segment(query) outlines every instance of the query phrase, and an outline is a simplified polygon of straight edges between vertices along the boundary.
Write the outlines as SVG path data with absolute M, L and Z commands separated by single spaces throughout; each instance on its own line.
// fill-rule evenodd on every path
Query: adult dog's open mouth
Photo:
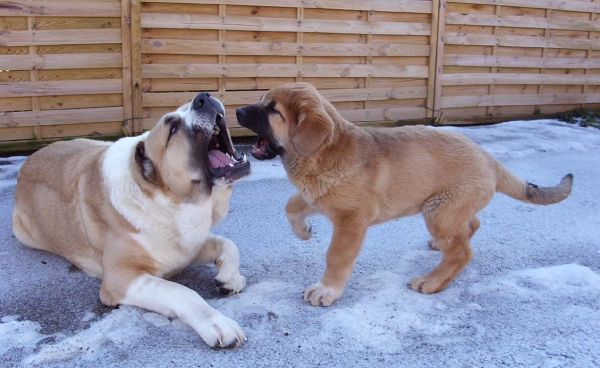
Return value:
M 226 182 L 231 183 L 241 178 L 250 174 L 250 164 L 245 155 L 239 155 L 234 148 L 222 114 L 218 113 L 210 141 L 208 147 L 209 170 L 215 178 L 224 178 Z

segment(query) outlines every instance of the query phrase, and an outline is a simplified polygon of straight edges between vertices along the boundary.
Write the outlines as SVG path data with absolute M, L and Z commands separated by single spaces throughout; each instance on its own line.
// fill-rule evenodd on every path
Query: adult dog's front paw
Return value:
M 215 286 L 217 287 L 221 295 L 230 295 L 242 292 L 245 287 L 246 283 L 245 277 L 239 274 L 239 272 L 234 273 L 231 277 L 228 278 L 221 274 L 221 272 L 215 277 L 214 282 Z
M 212 348 L 234 348 L 239 346 L 247 340 L 244 333 L 240 327 L 236 322 L 217 311 L 215 311 L 213 315 L 201 324 L 200 328 L 196 329 L 202 339 Z
M 306 288 L 303 299 L 308 302 L 313 306 L 329 306 L 341 296 L 343 290 L 339 290 L 331 287 L 325 287 L 320 281 Z
M 304 221 L 299 221 L 291 222 L 292 229 L 296 236 L 302 240 L 309 240 L 312 236 L 312 227 L 309 221 L 307 220 L 302 220 Z

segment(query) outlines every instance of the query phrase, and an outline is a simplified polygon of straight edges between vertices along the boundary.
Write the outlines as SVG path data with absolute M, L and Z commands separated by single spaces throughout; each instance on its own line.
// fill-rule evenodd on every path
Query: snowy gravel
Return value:
M 472 137 L 518 175 L 538 185 L 555 185 L 569 171 L 575 175 L 573 194 L 566 201 L 546 207 L 524 204 L 499 193 L 480 214 L 481 228 L 473 238 L 474 258 L 462 273 L 441 293 L 424 296 L 405 287 L 412 276 L 429 271 L 440 261 L 440 254 L 427 246 L 428 236 L 420 215 L 392 221 L 370 228 L 352 277 L 341 299 L 328 308 L 312 307 L 300 299 L 305 287 L 320 279 L 332 227 L 323 215 L 313 218 L 314 237 L 305 243 L 294 237 L 285 218 L 284 207 L 288 197 L 295 192 L 278 160 L 252 163 L 253 175 L 235 184 L 229 216 L 212 232 L 228 237 L 238 244 L 242 258 L 241 272 L 247 277 L 247 289 L 241 294 L 222 299 L 212 285 L 214 266 L 199 266 L 186 270 L 174 280 L 198 291 L 209 303 L 240 324 L 250 340 L 236 350 L 212 350 L 184 323 L 133 307 L 108 308 L 101 305 L 98 294 L 100 283 L 58 256 L 24 247 L 13 237 L 10 225 L 17 171 L 24 157 L 0 158 L 0 366 L 89 367 L 344 367 L 485 367 L 508 366 L 543 367 L 600 367 L 600 131 L 551 120 L 509 122 L 491 126 L 450 128 Z

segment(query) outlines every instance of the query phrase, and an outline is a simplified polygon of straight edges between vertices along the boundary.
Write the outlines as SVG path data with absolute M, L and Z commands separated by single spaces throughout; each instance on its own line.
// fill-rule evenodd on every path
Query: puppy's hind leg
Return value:
M 222 295 L 228 295 L 238 293 L 242 291 L 247 283 L 244 276 L 240 275 L 239 270 L 240 261 L 239 260 L 239 252 L 236 246 L 231 240 L 217 235 L 210 234 L 193 262 L 196 264 L 202 264 L 213 263 L 217 266 L 218 272 L 214 280 L 215 285 L 219 290 Z
M 469 239 L 473 238 L 472 237 L 479 228 L 480 226 L 480 221 L 477 217 L 473 217 L 470 221 L 469 223 L 470 231 Z M 428 241 L 428 245 L 434 250 L 441 251 L 441 247 L 437 244 L 433 238 L 432 238 Z
M 452 190 L 447 190 L 429 199 L 424 205 L 422 210 L 428 230 L 432 236 L 432 248 L 441 250 L 443 254 L 441 263 L 433 270 L 427 274 L 414 277 L 409 284 L 410 288 L 427 294 L 441 291 L 470 261 L 472 257 L 472 252 L 470 240 L 479 227 L 480 223 L 475 214 L 486 205 L 494 194 L 494 187 L 483 181 L 476 186 L 472 185 L 455 186 Z
M 293 232 L 297 235 L 297 237 L 303 240 L 309 240 L 312 235 L 312 227 L 307 218 L 319 212 L 315 207 L 314 207 L 306 202 L 300 193 L 295 193 L 288 201 L 286 208 L 286 215 L 292 227 Z

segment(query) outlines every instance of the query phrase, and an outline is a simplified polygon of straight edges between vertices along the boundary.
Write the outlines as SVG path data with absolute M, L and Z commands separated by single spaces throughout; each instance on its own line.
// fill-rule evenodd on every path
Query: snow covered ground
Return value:
M 95 367 L 316 367 L 425 367 L 429 366 L 476 367 L 515 366 L 540 367 L 600 367 L 600 131 L 551 120 L 509 122 L 492 126 L 452 128 L 473 138 L 519 176 L 538 185 L 555 185 L 569 171 L 575 175 L 573 194 L 562 203 L 544 207 L 521 203 L 499 193 L 480 214 L 482 227 L 473 238 L 474 260 L 441 294 L 422 295 L 405 287 L 412 276 L 429 271 L 439 262 L 441 255 L 427 246 L 428 235 L 420 215 L 396 220 L 370 228 L 352 277 L 341 299 L 329 308 L 311 307 L 300 299 L 305 287 L 319 279 L 324 268 L 324 256 L 333 230 L 324 216 L 313 218 L 314 237 L 306 243 L 295 238 L 284 216 L 285 200 L 294 192 L 279 161 L 252 162 L 253 175 L 235 185 L 229 216 L 213 232 L 228 237 L 238 244 L 242 259 L 241 272 L 247 277 L 247 289 L 241 294 L 221 299 L 212 285 L 215 267 L 201 266 L 188 269 L 174 280 L 198 291 L 214 307 L 239 322 L 250 340 L 236 350 L 211 350 L 183 322 L 129 306 L 113 309 L 102 306 L 98 297 L 99 281 L 80 272 L 58 256 L 25 248 L 13 237 L 10 222 L 17 171 L 24 157 L 0 158 L 0 366 Z

